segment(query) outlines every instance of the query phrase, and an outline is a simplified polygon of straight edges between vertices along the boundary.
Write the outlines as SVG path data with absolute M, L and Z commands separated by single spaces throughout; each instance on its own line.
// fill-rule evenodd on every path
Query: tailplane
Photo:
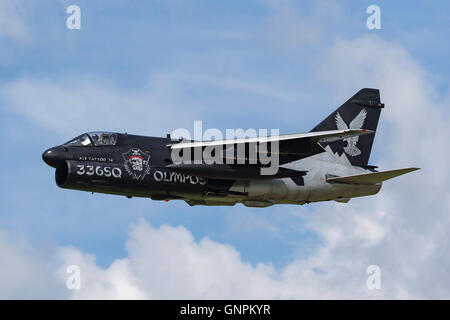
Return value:
M 324 120 L 310 131 L 312 132 L 333 130 L 364 129 L 376 131 L 381 111 L 384 106 L 380 101 L 380 94 L 378 89 L 363 88 L 332 113 Z M 344 153 L 352 165 L 364 167 L 369 167 L 368 163 L 372 146 L 374 141 L 375 133 L 367 135 L 352 137 L 338 141 L 320 144 L 324 147 L 329 146 L 331 150 L 340 156 Z
M 374 172 L 354 175 L 350 176 L 340 177 L 331 177 L 326 179 L 327 182 L 334 183 L 356 184 L 360 184 L 367 185 L 379 183 L 396 177 L 420 169 L 418 168 L 403 168 L 405 169 L 387 170 L 389 171 Z

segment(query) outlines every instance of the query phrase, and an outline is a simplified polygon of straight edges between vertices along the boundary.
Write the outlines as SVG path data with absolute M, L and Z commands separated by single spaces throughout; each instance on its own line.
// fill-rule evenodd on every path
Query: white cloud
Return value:
M 12 237 L 0 229 L 0 298 L 23 299 L 51 298 L 55 296 L 65 297 L 61 287 L 55 280 L 53 265 L 44 252 L 32 247 L 25 239 Z
M 10 0 L 2 0 L 0 3 L 0 37 L 6 37 L 13 40 L 25 40 L 29 37 L 29 32 L 24 20 L 21 15 L 22 7 L 20 1 Z
M 278 271 L 268 264 L 251 265 L 242 261 L 238 252 L 233 247 L 205 238 L 197 242 L 186 228 L 165 226 L 155 228 L 142 221 L 133 228 L 127 243 L 128 257 L 117 260 L 106 269 L 98 267 L 93 257 L 73 248 L 62 248 L 57 255 L 64 262 L 52 266 L 61 281 L 64 277 L 61 271 L 67 264 L 79 264 L 85 277 L 82 290 L 71 293 L 72 298 L 274 298 L 450 298 L 449 256 L 450 200 L 447 141 L 450 134 L 447 124 L 449 117 L 444 105 L 448 98 L 439 98 L 427 80 L 427 75 L 420 65 L 399 45 L 370 35 L 356 40 L 337 40 L 317 62 L 317 76 L 337 90 L 337 99 L 341 101 L 364 86 L 381 88 L 382 99 L 386 104 L 381 120 L 387 133 L 379 132 L 375 144 L 380 144 L 382 167 L 420 166 L 423 170 L 387 182 L 378 196 L 353 200 L 347 204 L 323 204 L 309 214 L 309 228 L 317 233 L 323 241 L 323 246 L 306 259 L 298 259 Z M 108 85 L 92 85 L 96 82 L 77 82 L 71 88 L 49 81 L 35 82 L 24 79 L 2 88 L 2 95 L 9 105 L 36 122 L 57 129 L 64 129 L 68 124 L 86 121 L 89 125 L 102 124 L 113 128 L 134 123 L 143 126 L 142 112 L 153 103 L 173 107 L 169 89 L 155 90 L 152 85 L 164 83 L 160 81 L 150 82 L 148 93 L 144 91 L 114 94 Z M 4 240 L 0 245 L 3 260 L 10 259 L 10 279 L 4 278 L 10 289 L 1 293 L 5 296 L 25 292 L 29 282 L 19 280 L 35 278 L 25 266 L 29 264 L 44 265 L 39 257 L 30 262 L 30 258 L 22 247 L 12 246 Z M 366 268 L 373 264 L 379 265 L 382 273 L 382 291 L 371 291 L 366 288 Z M 155 126 L 168 126 L 157 119 L 150 123 Z M 302 208 L 290 207 L 293 214 L 301 213 Z M 42 287 L 43 283 L 30 284 L 34 288 Z M 58 104 L 62 101 L 66 101 L 59 111 Z M 111 118 L 111 110 L 118 113 Z
M 345 12 L 337 2 L 326 0 L 311 1 L 303 2 L 299 9 L 298 2 L 286 0 L 267 0 L 269 11 L 267 25 L 267 40 L 274 45 L 286 50 L 296 49 L 315 48 L 320 46 L 328 30 L 325 29 L 332 28 L 335 32 L 339 22 L 342 26 L 344 20 L 347 25 L 349 22 Z
M 6 106 L 38 125 L 56 132 L 73 135 L 88 131 L 99 130 L 108 130 L 120 132 L 131 131 L 135 133 L 157 134 L 161 136 L 165 132 L 192 123 L 198 107 L 190 105 L 188 101 L 184 101 L 179 95 L 177 84 L 168 77 L 163 75 L 157 74 L 150 79 L 149 83 L 138 89 L 120 89 L 109 81 L 103 78 L 91 79 L 93 78 L 74 77 L 67 79 L 56 79 L 25 77 L 7 84 L 0 88 L 0 94 Z
M 442 265 L 450 266 L 450 259 L 443 254 L 448 248 L 450 238 L 441 230 L 450 228 L 448 197 L 450 197 L 449 176 L 445 171 L 450 154 L 445 146 L 450 130 L 446 124 L 449 120 L 448 110 L 444 108 L 445 96 L 439 99 L 429 83 L 427 74 L 413 58 L 400 45 L 383 40 L 375 35 L 351 40 L 337 40 L 318 65 L 316 74 L 337 89 L 339 100 L 363 87 L 380 88 L 383 101 L 386 105 L 381 118 L 386 133 L 379 132 L 374 144 L 380 144 L 378 151 L 381 156 L 381 168 L 412 166 L 422 167 L 421 171 L 385 183 L 380 196 L 362 201 L 354 201 L 346 207 L 344 213 L 323 213 L 323 217 L 314 222 L 317 232 L 323 233 L 327 227 L 339 230 L 342 237 L 335 240 L 334 248 L 348 257 L 359 244 L 367 243 L 369 250 L 357 254 L 358 260 L 370 258 L 378 263 L 387 276 L 386 285 L 397 291 L 398 296 L 407 295 L 418 297 L 449 297 L 450 278 L 442 269 Z
M 74 265 L 79 266 L 81 283 L 79 290 L 71 290 L 67 289 L 66 292 L 71 294 L 71 298 L 76 299 L 145 299 L 149 297 L 137 287 L 138 280 L 130 272 L 130 262 L 126 259 L 117 259 L 105 270 L 97 266 L 95 260 L 95 256 L 83 253 L 72 247 L 67 247 L 63 248 L 59 248 L 57 252 L 58 261 L 61 265 L 57 271 L 57 278 L 59 283 L 65 284 L 70 274 L 67 273 L 67 267 Z
M 450 277 L 446 271 L 450 265 L 450 259 L 447 255 L 450 239 L 446 231 L 450 227 L 449 206 L 449 175 L 441 170 L 446 167 L 442 159 L 448 159 L 446 146 L 448 113 L 440 107 L 442 103 L 428 83 L 426 73 L 402 47 L 376 37 L 363 37 L 352 41 L 338 40 L 320 62 L 317 72 L 326 81 L 337 89 L 338 95 L 346 96 L 366 85 L 380 88 L 386 107 L 381 118 L 390 136 L 379 135 L 376 140 L 387 154 L 382 157 L 381 165 L 393 167 L 420 165 L 423 171 L 387 182 L 378 196 L 353 200 L 347 204 L 333 204 L 317 205 L 315 212 L 309 214 L 309 228 L 317 233 L 323 241 L 323 246 L 308 258 L 295 260 L 279 271 L 266 264 L 250 265 L 242 262 L 237 251 L 232 247 L 205 239 L 195 242 L 187 229 L 166 226 L 156 229 L 141 222 L 133 231 L 127 246 L 129 253 L 127 260 L 128 270 L 139 282 L 138 289 L 154 298 L 371 298 L 449 298 Z M 382 291 L 371 291 L 366 288 L 367 267 L 373 264 L 380 266 L 382 274 Z M 291 207 L 293 214 L 303 209 Z
M 268 40 L 276 45 L 290 49 L 307 45 L 315 45 L 319 43 L 321 34 L 320 25 L 315 17 L 308 16 L 307 14 L 302 14 L 298 13 L 294 6 L 288 1 L 276 1 L 268 1 L 270 9 L 270 14 L 268 22 Z
M 269 85 L 241 79 L 226 77 L 221 77 L 197 74 L 185 75 L 180 74 L 176 76 L 176 78 L 185 82 L 199 84 L 205 86 L 212 86 L 222 88 L 231 89 L 244 92 L 277 99 L 281 101 L 290 102 L 298 102 L 301 100 L 305 99 L 304 95 L 301 96 L 275 87 L 273 84 Z
M 226 78 L 197 74 L 167 73 L 157 73 L 152 76 L 149 81 L 139 88 L 127 89 L 120 88 L 107 79 L 76 76 L 46 78 L 38 77 L 22 77 L 0 87 L 0 98 L 7 108 L 23 116 L 33 123 L 60 134 L 64 134 L 67 138 L 87 131 L 102 130 L 136 133 L 161 136 L 177 128 L 191 128 L 194 120 L 204 119 L 213 114 L 207 111 L 211 104 L 186 95 L 188 85 L 197 88 L 211 87 L 222 89 L 230 89 L 260 96 L 264 96 L 285 102 L 297 102 L 306 99 L 304 95 L 294 94 L 270 85 L 234 78 Z
M 336 273 L 330 270 L 323 274 L 315 271 L 315 266 L 330 253 L 321 250 L 320 254 L 307 261 L 297 261 L 289 265 L 282 272 L 276 272 L 271 265 L 262 263 L 255 266 L 243 262 L 239 254 L 233 247 L 204 238 L 197 242 L 189 231 L 182 227 L 162 226 L 156 229 L 141 219 L 132 229 L 127 243 L 128 257 L 114 261 L 108 268 L 104 269 L 97 266 L 93 255 L 85 254 L 74 248 L 69 247 L 57 249 L 57 258 L 52 271 L 56 273 L 54 277 L 50 277 L 47 283 L 26 282 L 27 286 L 16 286 L 18 296 L 29 289 L 38 290 L 44 286 L 64 286 L 69 275 L 65 272 L 69 265 L 79 265 L 81 272 L 81 290 L 54 291 L 50 298 L 95 299 L 121 299 L 125 298 L 138 299 L 146 298 L 159 299 L 181 299 L 185 298 L 208 299 L 233 299 L 308 298 L 315 297 L 332 298 L 346 295 L 341 289 L 331 285 Z M 10 272 L 13 280 L 22 275 L 21 268 L 26 269 L 28 265 L 19 261 L 11 260 L 22 267 Z M 11 291 L 4 291 L 0 297 L 11 298 Z M 361 285 L 365 284 L 364 278 L 360 277 Z M 17 252 L 16 255 L 21 255 L 25 256 L 25 252 Z

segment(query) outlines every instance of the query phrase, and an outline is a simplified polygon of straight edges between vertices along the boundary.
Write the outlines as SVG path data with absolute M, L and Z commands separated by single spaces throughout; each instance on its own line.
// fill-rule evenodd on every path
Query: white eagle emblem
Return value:
M 367 113 L 366 109 L 362 109 L 360 113 L 350 122 L 349 127 L 345 122 L 341 116 L 338 111 L 335 117 L 335 122 L 338 130 L 357 129 L 362 129 Z M 361 150 L 355 146 L 359 140 L 359 136 L 354 137 L 350 137 L 342 140 L 347 142 L 347 146 L 343 149 L 349 155 L 353 157 L 357 156 L 361 154 Z

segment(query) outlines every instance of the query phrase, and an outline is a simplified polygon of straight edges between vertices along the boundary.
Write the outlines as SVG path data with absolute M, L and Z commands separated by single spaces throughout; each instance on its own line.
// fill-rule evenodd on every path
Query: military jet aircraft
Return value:
M 95 132 L 85 133 L 61 145 L 46 150 L 41 157 L 48 165 L 54 167 L 56 184 L 62 188 L 135 197 L 148 197 L 154 200 L 184 200 L 190 205 L 233 205 L 241 203 L 249 207 L 266 207 L 276 204 L 303 204 L 321 201 L 347 202 L 352 198 L 377 194 L 384 181 L 418 169 L 410 168 L 380 171 L 368 162 L 380 114 L 384 104 L 380 102 L 379 90 L 365 88 L 358 92 L 308 133 L 278 135 L 266 137 L 249 137 L 209 141 L 173 140 L 168 134 L 167 138 L 139 136 L 125 133 Z M 262 172 L 270 165 L 260 160 L 265 156 L 276 157 L 276 169 L 269 174 Z M 204 155 L 209 148 L 209 156 L 199 159 L 192 155 Z

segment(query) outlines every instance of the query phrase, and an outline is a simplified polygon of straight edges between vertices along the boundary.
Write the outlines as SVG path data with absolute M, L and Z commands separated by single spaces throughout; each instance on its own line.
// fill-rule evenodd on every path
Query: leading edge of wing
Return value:
M 357 136 L 365 135 L 374 133 L 376 131 L 363 129 L 348 129 L 346 130 L 335 130 L 316 132 L 293 134 L 289 134 L 265 137 L 247 138 L 231 139 L 223 140 L 187 142 L 182 142 L 166 145 L 172 149 L 176 149 L 191 148 L 213 146 L 228 145 L 246 143 L 269 143 L 278 141 L 293 140 L 307 140 L 314 143 L 331 142 Z

